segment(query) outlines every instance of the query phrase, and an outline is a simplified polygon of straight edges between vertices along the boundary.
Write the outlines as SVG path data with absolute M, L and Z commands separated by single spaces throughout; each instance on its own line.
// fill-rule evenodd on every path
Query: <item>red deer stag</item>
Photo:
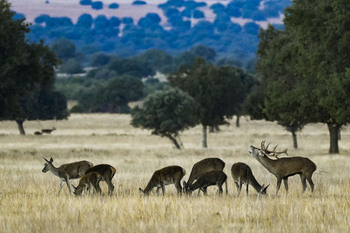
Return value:
M 248 196 L 248 190 L 250 184 L 255 190 L 256 190 L 258 194 L 261 194 L 266 195 L 266 191 L 269 185 L 265 186 L 266 185 L 260 185 L 256 179 L 255 178 L 250 167 L 246 164 L 241 162 L 233 164 L 231 171 L 231 172 L 233 179 L 238 191 L 238 195 L 239 197 L 242 187 L 243 184 L 247 185 L 246 186 L 246 192 Z
M 140 187 L 139 190 L 140 192 L 146 195 L 148 195 L 151 190 L 156 187 L 157 187 L 157 195 L 162 188 L 162 192 L 164 196 L 165 194 L 165 185 L 174 184 L 177 190 L 177 194 L 181 194 L 182 190 L 181 183 L 181 179 L 185 176 L 186 172 L 182 167 L 178 166 L 168 166 L 154 172 L 152 176 L 145 189 L 143 191 Z
M 61 180 L 60 188 L 58 193 L 59 195 L 64 184 L 65 183 L 66 183 L 69 191 L 69 193 L 71 193 L 70 184 L 69 180 L 73 179 L 77 179 L 83 176 L 89 168 L 93 166 L 94 165 L 90 162 L 86 161 L 80 161 L 72 163 L 66 164 L 64 164 L 59 167 L 55 167 L 53 164 L 53 159 L 48 160 L 44 158 L 46 162 L 43 169 L 42 170 L 43 174 L 49 171 L 60 178 Z
M 102 180 L 106 182 L 108 186 L 108 194 L 110 195 L 113 193 L 114 189 L 114 185 L 112 184 L 112 180 L 116 172 L 116 169 L 112 166 L 108 164 L 100 164 L 95 166 L 94 166 L 87 169 L 86 174 L 88 174 L 92 172 L 96 172 L 100 174 L 102 177 L 101 181 Z
M 194 165 L 191 171 L 189 178 L 187 182 L 183 181 L 185 192 L 192 184 L 192 183 L 204 174 L 209 172 L 212 171 L 223 171 L 223 170 L 225 166 L 225 162 L 218 158 L 206 158 L 194 164 Z
M 276 176 L 277 180 L 276 193 L 277 194 L 280 188 L 281 182 L 283 179 L 286 191 L 288 192 L 288 177 L 298 174 L 300 175 L 301 181 L 303 188 L 303 193 L 307 187 L 306 183 L 306 179 L 308 181 L 311 187 L 312 193 L 314 189 L 314 184 L 312 180 L 312 175 L 318 167 L 310 159 L 302 157 L 279 158 L 276 156 L 283 153 L 287 153 L 287 150 L 279 152 L 275 152 L 277 145 L 273 151 L 268 151 L 268 147 L 269 146 L 265 147 L 265 141 L 262 141 L 260 149 L 255 147 L 251 145 L 250 148 L 249 154 L 253 156 L 257 160 L 271 173 Z M 271 155 L 277 158 L 275 159 L 271 159 L 266 155 Z
M 204 174 L 196 180 L 193 184 L 189 185 L 186 191 L 189 195 L 193 191 L 197 189 L 202 190 L 205 195 L 207 195 L 207 188 L 208 186 L 217 185 L 218 187 L 219 194 L 223 193 L 222 185 L 225 183 L 226 189 L 226 194 L 228 193 L 227 184 L 227 176 L 224 172 L 220 171 L 211 171 Z

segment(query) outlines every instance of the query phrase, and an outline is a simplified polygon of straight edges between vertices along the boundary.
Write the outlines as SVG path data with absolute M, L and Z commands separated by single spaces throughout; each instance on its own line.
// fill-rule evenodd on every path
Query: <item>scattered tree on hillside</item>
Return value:
M 168 138 L 174 145 L 177 149 L 181 149 L 183 146 L 179 137 L 179 132 L 194 126 L 197 124 L 196 117 L 194 114 L 194 107 L 196 104 L 195 100 L 186 93 L 178 89 L 169 87 L 162 91 L 158 91 L 146 97 L 141 107 L 135 107 L 131 112 L 132 117 L 131 124 L 132 126 L 152 130 L 152 134 Z
M 179 68 L 179 70 L 168 77 L 169 82 L 172 86 L 177 87 L 186 92 L 195 99 L 198 104 L 195 114 L 203 128 L 203 136 L 202 145 L 205 149 L 207 146 L 207 127 L 215 127 L 227 123 L 225 119 L 231 117 L 237 113 L 244 99 L 244 94 L 245 87 L 241 75 L 241 71 L 233 67 L 215 67 L 214 65 L 208 64 L 202 59 L 198 58 L 191 66 L 183 66 Z
M 54 69 L 59 61 L 51 50 L 41 42 L 40 44 L 30 43 L 25 39 L 25 35 L 29 32 L 28 26 L 23 20 L 13 20 L 14 12 L 10 10 L 10 5 L 4 0 L 0 0 L 0 10 L 1 14 L 0 21 L 3 30 L 0 30 L 0 78 L 1 82 L 0 89 L 0 120 L 15 120 L 21 134 L 25 134 L 23 123 L 26 120 L 51 119 L 63 119 L 67 117 L 66 99 L 59 93 L 51 91 L 55 80 Z

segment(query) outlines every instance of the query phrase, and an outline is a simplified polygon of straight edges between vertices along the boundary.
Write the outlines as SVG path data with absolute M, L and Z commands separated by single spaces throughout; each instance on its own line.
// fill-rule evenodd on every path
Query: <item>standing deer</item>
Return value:
M 268 184 L 265 188 L 265 185 L 260 185 L 255 178 L 250 167 L 246 164 L 241 162 L 233 164 L 233 165 L 231 169 L 231 173 L 236 186 L 238 191 L 238 195 L 239 197 L 242 187 L 243 184 L 247 185 L 246 186 L 246 192 L 248 196 L 248 191 L 249 185 L 253 186 L 254 189 L 260 194 L 266 195 L 266 191 L 269 185 Z
M 191 192 L 197 189 L 202 190 L 205 195 L 207 195 L 207 188 L 208 186 L 217 185 L 218 187 L 219 194 L 223 193 L 222 185 L 225 183 L 226 189 L 226 194 L 228 193 L 227 184 L 227 175 L 222 171 L 211 171 L 204 174 L 196 180 L 193 184 L 189 185 L 187 189 L 186 190 L 187 193 L 193 193 Z
M 51 129 L 42 129 L 41 132 L 42 134 L 46 133 L 47 134 L 51 134 L 52 130 L 53 131 L 57 129 L 54 127 Z
M 157 187 L 157 193 L 158 195 L 160 189 L 162 189 L 162 194 L 165 195 L 165 185 L 174 184 L 176 188 L 178 194 L 181 194 L 182 190 L 181 183 L 181 179 L 185 176 L 186 172 L 182 167 L 178 166 L 168 166 L 154 172 L 152 176 L 145 189 L 143 190 L 139 187 L 139 191 L 144 194 L 148 195 L 151 190 L 155 187 Z
M 189 178 L 187 182 L 184 181 L 183 183 L 184 185 L 184 189 L 187 190 L 192 184 L 192 183 L 204 174 L 209 172 L 212 171 L 223 171 L 223 170 L 225 166 L 225 162 L 218 158 L 206 158 L 194 164 L 194 165 L 191 171 Z
M 286 191 L 288 192 L 288 177 L 298 174 L 300 175 L 301 181 L 303 188 L 303 193 L 307 187 L 306 183 L 306 179 L 308 181 L 311 187 L 312 193 L 314 189 L 314 184 L 312 180 L 312 175 L 317 168 L 317 166 L 310 159 L 303 157 L 279 158 L 276 156 L 283 153 L 287 153 L 287 149 L 281 152 L 275 152 L 277 145 L 272 152 L 267 149 L 269 145 L 265 148 L 265 141 L 262 141 L 260 149 L 250 145 L 251 151 L 248 151 L 250 155 L 251 155 L 257 160 L 271 173 L 276 176 L 277 180 L 276 195 L 280 188 L 281 182 L 283 179 Z M 277 158 L 275 159 L 271 159 L 266 155 L 271 155 Z
M 112 180 L 116 172 L 116 169 L 112 166 L 108 164 L 98 164 L 100 165 L 93 166 L 86 170 L 86 174 L 88 174 L 92 172 L 96 172 L 100 174 L 102 177 L 101 181 L 102 180 L 106 182 L 108 186 L 108 194 L 110 195 L 113 193 L 114 189 L 114 185 L 112 184 Z
M 72 186 L 74 189 L 73 193 L 77 196 L 79 196 L 81 195 L 83 190 L 86 189 L 90 192 L 91 188 L 91 184 L 92 185 L 97 193 L 101 194 L 102 192 L 101 187 L 100 189 L 99 183 L 103 178 L 101 174 L 97 172 L 91 172 L 84 175 L 84 176 L 80 178 L 78 186 L 76 188 L 73 184 Z
M 53 164 L 53 159 L 48 160 L 44 158 L 46 162 L 43 169 L 42 170 L 43 174 L 49 171 L 60 178 L 61 180 L 60 188 L 58 193 L 59 195 L 64 184 L 65 183 L 66 183 L 69 191 L 70 194 L 71 192 L 69 179 L 76 179 L 82 177 L 90 167 L 94 166 L 91 162 L 85 161 L 80 161 L 72 163 L 66 164 L 61 165 L 61 166 L 56 168 Z

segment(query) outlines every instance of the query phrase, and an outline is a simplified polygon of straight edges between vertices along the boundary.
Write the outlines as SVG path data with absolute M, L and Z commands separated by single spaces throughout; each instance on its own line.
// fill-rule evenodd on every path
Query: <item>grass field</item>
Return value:
M 185 147 L 183 151 L 175 150 L 167 139 L 151 136 L 149 131 L 132 128 L 129 124 L 130 117 L 126 115 L 97 115 L 73 115 L 66 121 L 25 122 L 26 136 L 19 136 L 15 122 L 0 122 L 0 232 L 350 232 L 350 133 L 346 127 L 342 132 L 342 138 L 340 142 L 341 155 L 327 155 L 329 143 L 327 127 L 320 124 L 307 126 L 298 136 L 300 149 L 293 151 L 291 135 L 279 126 L 270 122 L 241 120 L 241 128 L 223 126 L 220 133 L 209 134 L 208 141 L 209 149 L 201 149 L 201 128 L 197 127 L 180 134 Z M 225 172 L 228 176 L 229 195 L 218 196 L 215 187 L 209 187 L 209 196 L 177 196 L 174 185 L 166 186 L 166 196 L 158 196 L 154 193 L 147 197 L 142 196 L 138 191 L 139 186 L 144 188 L 154 171 L 167 165 L 180 165 L 188 172 L 183 179 L 187 180 L 193 164 L 206 157 L 218 157 L 226 162 Z M 41 173 L 44 163 L 42 157 L 53 158 L 55 166 L 79 160 L 89 160 L 95 164 L 108 163 L 118 169 L 113 181 L 116 189 L 113 197 L 91 195 L 78 198 L 69 195 L 66 185 L 58 197 L 59 179 L 50 173 Z M 265 139 L 273 144 L 279 144 L 279 148 L 289 147 L 289 156 L 305 156 L 314 161 L 318 168 L 314 174 L 315 192 L 311 193 L 309 187 L 305 193 L 301 193 L 302 187 L 298 175 L 289 179 L 289 194 L 285 192 L 283 183 L 279 195 L 275 195 L 276 178 L 272 175 L 247 153 L 250 144 L 259 146 L 261 141 Z M 243 191 L 239 198 L 230 173 L 231 164 L 241 161 L 250 165 L 257 180 L 262 183 L 271 185 L 268 190 L 269 196 L 259 197 L 251 187 L 248 198 Z M 50 135 L 34 136 L 34 131 L 55 126 L 57 130 Z M 107 191 L 107 186 L 103 183 L 102 188 L 105 195 Z M 71 182 L 77 185 L 78 179 Z

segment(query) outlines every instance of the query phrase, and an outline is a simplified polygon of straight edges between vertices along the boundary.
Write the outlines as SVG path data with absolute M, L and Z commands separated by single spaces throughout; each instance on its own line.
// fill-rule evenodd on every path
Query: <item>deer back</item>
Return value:
M 222 171 L 212 171 L 204 174 L 200 177 L 191 185 L 189 185 L 189 190 L 193 191 L 199 188 L 209 186 L 211 185 L 222 184 L 227 180 L 227 175 Z
M 178 166 L 167 166 L 154 172 L 144 191 L 147 193 L 155 187 L 160 187 L 163 183 L 164 185 L 171 184 L 176 182 L 180 182 L 180 180 L 185 176 L 186 172 L 182 167 Z
M 98 164 L 100 165 L 96 165 L 86 170 L 86 174 L 92 172 L 96 172 L 102 175 L 102 176 L 104 180 L 111 180 L 114 176 L 116 172 L 116 169 L 112 166 L 108 164 Z
M 66 164 L 61 165 L 58 169 L 59 169 L 59 176 L 63 178 L 76 179 L 82 177 L 91 166 L 92 168 L 93 164 L 91 162 L 87 161 L 79 161 L 77 162 Z
M 218 158 L 207 158 L 200 161 L 195 164 L 194 165 L 191 171 L 190 176 L 188 180 L 187 185 L 191 185 L 193 182 L 195 180 L 202 176 L 204 174 L 213 171 L 223 171 L 223 170 L 225 166 L 225 162 Z

